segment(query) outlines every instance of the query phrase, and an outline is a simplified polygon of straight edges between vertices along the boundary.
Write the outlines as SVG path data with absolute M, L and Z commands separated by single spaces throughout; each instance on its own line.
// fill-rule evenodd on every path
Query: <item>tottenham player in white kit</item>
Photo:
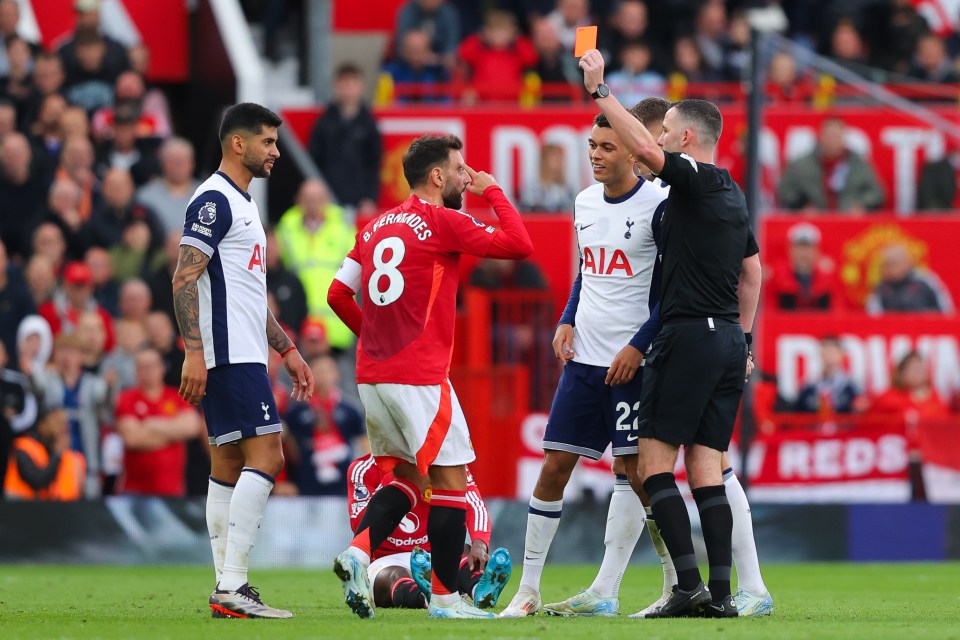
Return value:
M 635 156 L 629 153 L 602 114 L 595 119 L 589 142 L 592 169 L 598 184 L 588 187 L 576 198 L 574 223 L 580 251 L 580 273 L 554 340 L 554 348 L 564 367 L 552 405 L 544 439 L 545 459 L 529 505 L 522 579 L 517 593 L 501 616 L 510 617 L 533 615 L 541 610 L 540 580 L 547 552 L 559 525 L 564 489 L 581 455 L 597 460 L 611 443 L 614 457 L 621 458 L 630 483 L 637 485 L 637 411 L 639 407 L 641 377 L 637 374 L 649 339 L 640 330 L 649 316 L 650 290 L 657 252 L 652 221 L 669 193 L 661 187 L 634 174 Z M 591 590 L 608 597 L 592 615 L 616 615 L 619 609 L 615 596 L 623 573 L 601 571 Z M 618 493 L 638 504 L 632 524 L 611 528 L 621 536 L 632 537 L 643 525 L 643 510 L 629 485 L 625 484 Z M 611 514 L 625 511 L 617 504 L 611 506 Z M 610 557 L 610 565 L 621 565 L 618 559 Z M 628 561 L 632 548 L 622 549 Z
M 267 371 L 268 347 L 280 353 L 294 383 L 293 397 L 305 401 L 313 392 L 313 374 L 267 307 L 265 239 L 257 205 L 246 191 L 253 177 L 269 177 L 277 157 L 277 128 L 283 121 L 271 111 L 257 104 L 241 103 L 226 110 L 219 131 L 223 156 L 219 169 L 198 187 L 187 209 L 178 265 L 173 282 L 174 305 L 186 352 L 179 394 L 189 403 L 202 406 L 209 435 L 211 464 L 206 513 L 217 584 L 208 602 L 214 617 L 259 618 L 291 618 L 291 612 L 266 606 L 247 579 L 249 555 L 277 474 L 282 470 L 281 424 Z
M 616 589 L 608 596 L 610 578 L 619 580 L 624 574 L 643 527 L 643 508 L 649 534 L 663 566 L 663 590 L 660 599 L 630 617 L 643 618 L 653 614 L 666 602 L 677 582 L 677 574 L 668 550 L 660 535 L 645 494 L 641 492 L 643 503 L 631 499 L 623 468 L 623 458 L 615 458 L 613 469 L 618 479 L 611 499 L 605 537 L 605 553 L 598 576 L 590 588 L 562 602 L 544 605 L 545 612 L 557 615 L 570 616 L 604 615 L 618 608 Z M 724 452 L 722 457 L 723 481 L 731 508 L 734 522 L 732 552 L 738 575 L 738 586 L 735 599 L 740 616 L 768 616 L 774 612 L 773 601 L 762 579 L 753 532 L 752 517 L 746 495 Z M 631 115 L 637 118 L 653 136 L 660 137 L 664 115 L 671 105 L 661 98 L 647 98 L 630 110 Z M 651 314 L 641 331 L 645 337 L 642 346 L 645 352 L 653 338 L 660 331 L 659 306 L 659 258 L 651 294 Z M 749 244 L 743 263 L 745 273 L 758 250 L 751 232 Z M 638 174 L 669 189 L 669 185 L 654 177 L 647 166 L 637 163 Z M 653 220 L 655 237 L 660 251 L 660 225 L 662 211 L 658 210 Z M 752 327 L 752 315 L 741 316 L 741 322 L 747 331 Z M 570 306 L 575 306 L 576 298 L 572 293 L 565 316 L 570 313 Z M 748 378 L 753 368 L 752 353 L 746 371 Z

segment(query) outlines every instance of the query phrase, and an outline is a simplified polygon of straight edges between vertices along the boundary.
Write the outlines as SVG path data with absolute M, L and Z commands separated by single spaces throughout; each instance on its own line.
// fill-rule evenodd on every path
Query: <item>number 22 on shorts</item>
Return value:
M 394 236 L 382 239 L 374 248 L 373 255 L 374 271 L 371 275 L 368 284 L 368 294 L 371 301 L 378 306 L 386 306 L 398 300 L 404 291 L 405 282 L 402 274 L 398 268 L 405 255 L 406 248 L 401 238 Z M 380 290 L 380 281 L 384 276 L 387 280 L 387 290 Z M 384 255 L 389 248 L 391 252 L 389 260 L 384 261 Z

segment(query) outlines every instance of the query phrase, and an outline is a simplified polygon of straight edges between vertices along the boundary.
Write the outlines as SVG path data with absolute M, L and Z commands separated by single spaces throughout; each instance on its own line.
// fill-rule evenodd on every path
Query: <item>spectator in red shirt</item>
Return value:
M 822 311 L 834 309 L 841 305 L 842 295 L 832 260 L 821 255 L 819 249 L 821 234 L 815 225 L 804 222 L 791 226 L 787 233 L 788 243 L 787 260 L 782 260 L 766 271 L 769 279 L 764 287 L 767 297 L 767 304 L 781 310 L 798 311 Z
M 125 444 L 125 472 L 122 488 L 123 493 L 177 497 L 185 496 L 186 491 L 186 441 L 203 436 L 203 424 L 198 412 L 180 398 L 175 388 L 163 385 L 164 369 L 160 353 L 152 347 L 145 347 L 138 352 L 136 359 L 136 386 L 119 394 L 116 410 L 117 429 Z
M 767 89 L 764 96 L 771 102 L 784 103 L 795 103 L 803 101 L 808 97 L 809 93 L 805 83 L 800 76 L 796 60 L 792 54 L 786 51 L 779 51 L 772 56 L 767 71 Z
M 911 351 L 900 360 L 894 370 L 891 387 L 874 399 L 868 410 L 868 415 L 894 417 L 913 422 L 919 420 L 942 419 L 949 417 L 949 411 L 946 404 L 940 399 L 930 384 L 928 367 L 923 357 L 916 351 Z
M 106 335 L 105 349 L 109 351 L 113 346 L 113 322 L 108 312 L 99 305 L 93 297 L 94 287 L 93 276 L 89 267 L 84 262 L 71 262 L 65 268 L 63 278 L 63 289 L 55 293 L 53 298 L 40 306 L 38 312 L 48 323 L 55 337 L 63 333 L 72 332 L 78 323 L 82 314 L 89 311 L 99 314 L 102 319 Z
M 464 94 L 464 100 L 517 100 L 522 86 L 524 72 L 537 65 L 537 53 L 530 41 L 518 32 L 515 16 L 508 12 L 495 10 L 487 13 L 480 33 L 467 37 L 459 48 L 459 56 L 462 62 L 461 71 L 465 78 L 469 80 L 470 87 Z

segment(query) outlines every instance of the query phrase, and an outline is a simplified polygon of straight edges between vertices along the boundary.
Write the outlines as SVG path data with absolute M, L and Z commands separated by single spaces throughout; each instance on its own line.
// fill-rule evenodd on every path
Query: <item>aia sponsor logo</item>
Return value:
M 588 246 L 583 252 L 583 273 L 598 275 L 614 275 L 621 271 L 621 275 L 630 276 L 634 275 L 628 259 L 624 252 L 620 249 L 610 250 L 601 246 L 596 253 Z

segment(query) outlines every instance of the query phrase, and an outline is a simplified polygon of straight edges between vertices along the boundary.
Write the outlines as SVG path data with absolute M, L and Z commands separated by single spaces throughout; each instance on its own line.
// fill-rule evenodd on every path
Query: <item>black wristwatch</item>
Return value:
M 610 95 L 610 91 L 608 85 L 604 83 L 600 83 L 597 88 L 591 95 L 593 99 L 605 98 Z

